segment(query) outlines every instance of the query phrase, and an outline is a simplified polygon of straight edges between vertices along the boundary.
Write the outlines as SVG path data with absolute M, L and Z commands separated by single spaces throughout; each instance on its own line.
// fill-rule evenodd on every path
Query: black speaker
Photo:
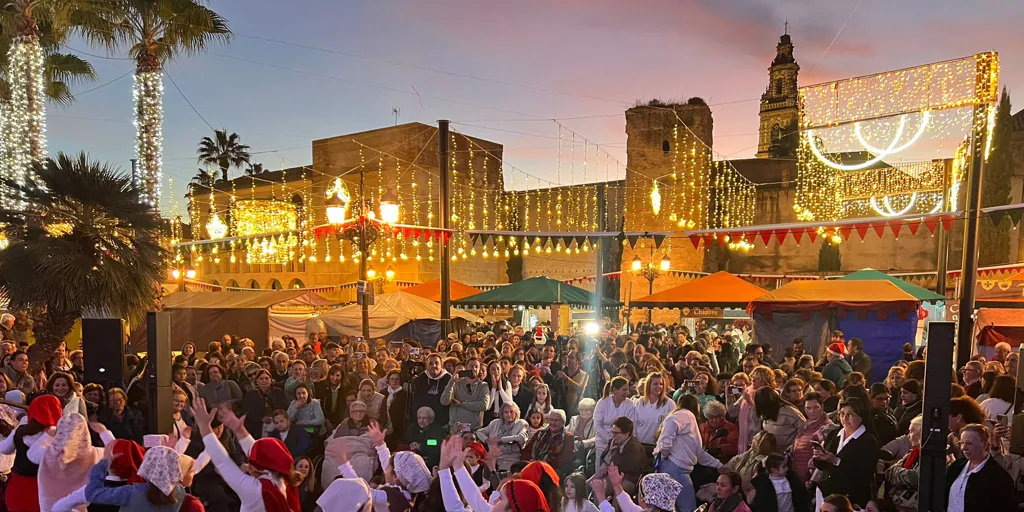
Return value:
M 172 363 L 170 343 L 171 335 L 171 317 L 169 312 L 148 312 L 147 317 L 147 346 L 146 387 L 149 394 L 148 433 L 170 433 L 173 423 L 173 416 L 171 367 Z
M 923 421 L 921 453 L 919 511 L 945 511 L 948 499 L 945 478 L 947 440 L 951 393 L 955 323 L 951 322 L 929 322 L 928 333 L 922 416 Z
M 124 348 L 124 325 L 121 319 L 113 318 L 100 318 L 94 319 L 82 318 L 82 346 L 84 361 L 86 382 L 105 383 L 121 382 L 124 378 L 125 353 Z

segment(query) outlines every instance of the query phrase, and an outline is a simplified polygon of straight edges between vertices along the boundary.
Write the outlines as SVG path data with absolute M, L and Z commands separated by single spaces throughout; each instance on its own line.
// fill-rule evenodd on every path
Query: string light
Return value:
M 46 157 L 44 62 L 44 55 L 37 36 L 17 37 L 8 52 L 7 78 L 9 82 L 10 98 L 3 115 L 4 145 L 3 177 L 22 186 L 32 181 L 31 167 L 33 162 L 40 162 Z M 20 209 L 25 207 L 25 203 L 16 192 L 9 192 L 15 197 L 3 197 L 3 207 Z
M 298 225 L 298 215 L 297 206 L 290 202 L 275 200 L 236 200 L 232 214 L 232 219 L 238 236 L 248 236 L 297 230 Z
M 162 174 L 162 125 L 163 115 L 162 108 L 163 88 L 161 72 L 141 71 L 134 76 L 133 93 L 135 106 L 136 146 L 136 153 L 138 160 L 138 174 L 135 178 L 137 184 L 143 192 L 143 201 L 154 208 L 158 207 Z

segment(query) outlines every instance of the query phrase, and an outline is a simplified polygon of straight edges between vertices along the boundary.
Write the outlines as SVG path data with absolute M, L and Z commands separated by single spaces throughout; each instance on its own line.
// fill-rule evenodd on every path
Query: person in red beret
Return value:
M 0 453 L 7 455 L 15 453 L 15 459 L 7 481 L 5 503 L 8 512 L 36 512 L 40 511 L 37 478 L 39 466 L 28 459 L 28 451 L 49 429 L 54 429 L 62 414 L 62 407 L 58 398 L 52 395 L 42 395 L 33 400 L 28 410 L 28 422 L 18 428 L 0 444 Z
M 227 407 L 218 408 L 218 413 L 223 424 L 233 432 L 241 447 L 248 454 L 249 464 L 245 470 L 237 466 L 212 430 L 213 411 L 208 410 L 204 398 L 196 396 L 192 411 L 205 446 L 205 452 L 226 484 L 236 493 L 241 502 L 241 510 L 245 512 L 302 512 L 297 485 L 302 477 L 293 470 L 293 459 L 284 444 L 279 439 L 271 438 L 253 439 L 245 429 L 244 418 L 239 418 Z

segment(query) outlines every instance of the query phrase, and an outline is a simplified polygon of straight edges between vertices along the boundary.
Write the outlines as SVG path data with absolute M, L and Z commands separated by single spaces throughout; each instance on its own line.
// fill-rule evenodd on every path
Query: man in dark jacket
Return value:
M 922 405 L 920 384 L 917 380 L 911 379 L 903 382 L 900 387 L 901 399 L 901 404 L 895 411 L 894 415 L 897 420 L 898 430 L 898 435 L 903 435 L 908 433 L 911 420 L 922 413 L 923 403 Z
M 131 440 L 143 445 L 144 428 L 142 414 L 127 404 L 127 394 L 119 388 L 112 388 L 108 394 L 109 406 L 100 410 L 97 415 L 97 419 L 118 439 Z
M 849 342 L 848 352 L 846 357 L 851 366 L 853 371 L 862 373 L 869 382 L 871 378 L 871 368 L 872 364 L 871 359 L 863 350 L 863 341 L 859 338 L 851 338 Z
M 634 429 L 633 421 L 626 417 L 620 417 L 614 421 L 611 430 L 612 437 L 608 447 L 600 455 L 603 467 L 613 464 L 617 466 L 624 476 L 623 482 L 625 490 L 630 493 L 634 492 L 641 476 L 651 471 L 651 462 L 647 452 L 637 438 L 633 435 Z
M 407 415 L 407 425 L 413 424 L 416 420 L 416 412 L 422 407 L 427 407 L 433 409 L 436 415 L 435 422 L 440 425 L 447 425 L 449 421 L 449 407 L 441 404 L 441 394 L 453 377 L 443 369 L 440 354 L 432 353 L 427 358 L 425 365 L 425 371 L 411 381 L 409 405 Z
M 853 372 L 852 368 L 848 362 L 843 358 L 846 352 L 845 344 L 837 343 L 833 343 L 828 348 L 826 354 L 828 362 L 819 370 L 823 377 L 833 382 L 837 388 L 842 388 L 848 375 Z

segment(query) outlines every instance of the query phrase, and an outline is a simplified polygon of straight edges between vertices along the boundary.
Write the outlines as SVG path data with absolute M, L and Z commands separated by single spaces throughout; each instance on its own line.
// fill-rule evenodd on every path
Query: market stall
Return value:
M 663 308 L 684 310 L 683 316 L 691 316 L 691 313 L 699 313 L 699 316 L 721 318 L 724 309 L 745 309 L 751 301 L 768 293 L 768 291 L 749 282 L 724 271 L 720 271 L 673 288 L 631 301 L 629 307 L 644 309 Z
M 526 313 L 531 309 L 550 309 L 550 315 L 553 331 L 561 333 L 567 332 L 572 320 L 571 310 L 592 310 L 594 294 L 588 291 L 545 276 L 538 276 L 473 295 L 453 302 L 453 306 L 472 309 L 476 308 L 494 310 L 500 308 L 509 308 L 508 313 L 514 313 L 516 309 Z M 614 308 L 622 305 L 617 301 L 604 297 L 601 302 L 602 308 Z M 527 319 L 520 322 L 525 325 Z M 533 318 L 531 313 L 526 318 Z
M 884 380 L 887 370 L 902 354 L 902 345 L 915 339 L 920 301 L 891 282 L 875 280 L 821 280 L 815 281 L 794 281 L 752 301 L 747 309 L 754 321 L 756 339 L 762 343 L 770 343 L 778 354 L 796 338 L 803 338 L 806 351 L 819 359 L 827 347 L 831 331 L 840 329 L 847 339 L 860 338 L 864 343 L 864 349 L 872 358 L 871 382 Z
M 414 339 L 426 346 L 433 346 L 443 337 L 439 304 L 419 296 L 401 291 L 377 295 L 374 299 L 374 304 L 369 307 L 369 334 L 372 339 L 400 340 L 408 338 Z M 306 325 L 307 330 L 317 330 L 326 329 L 329 336 L 362 336 L 362 307 L 356 303 L 309 318 Z M 451 313 L 454 332 L 463 332 L 469 324 L 482 321 L 478 316 L 452 308 Z
M 1024 309 L 984 308 L 979 308 L 976 313 L 976 318 L 974 324 L 974 335 L 977 345 L 977 351 L 982 354 L 991 357 L 994 353 L 993 347 L 998 343 L 1003 342 L 1009 343 L 1012 348 L 1016 349 L 1024 340 Z
M 300 290 L 283 290 L 277 291 L 176 292 L 162 298 L 163 310 L 171 314 L 171 328 L 172 350 L 178 350 L 187 342 L 194 342 L 202 349 L 208 343 L 219 339 L 226 333 L 252 339 L 258 352 L 269 345 L 269 340 L 287 334 L 302 340 L 306 338 L 305 322 L 299 323 L 295 321 L 296 316 L 305 319 L 313 316 L 317 310 L 332 306 L 332 302 L 312 292 Z M 131 341 L 133 346 L 144 351 L 147 338 L 146 325 L 132 329 Z
M 441 298 L 441 280 L 437 279 L 402 289 L 401 291 L 427 299 L 436 302 L 440 302 Z M 483 290 L 470 286 L 454 280 L 450 280 L 450 300 L 456 300 L 481 293 Z

